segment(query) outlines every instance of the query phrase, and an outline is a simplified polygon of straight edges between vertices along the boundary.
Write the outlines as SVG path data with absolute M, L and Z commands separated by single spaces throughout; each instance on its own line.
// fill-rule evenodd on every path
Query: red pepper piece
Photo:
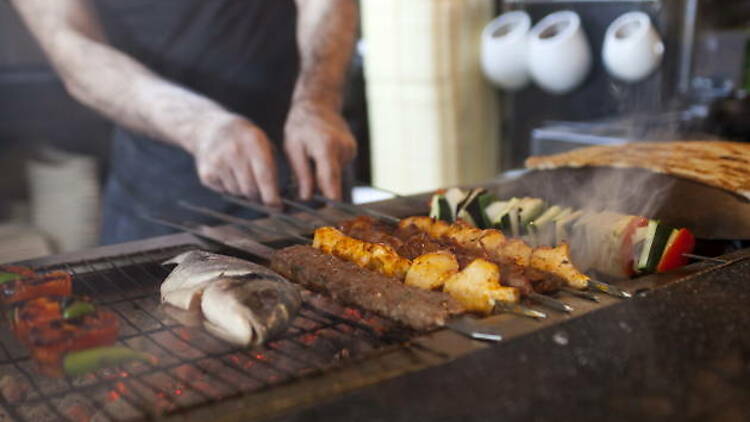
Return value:
M 99 308 L 95 313 L 86 315 L 73 320 L 55 320 L 48 323 L 35 326 L 30 329 L 24 342 L 29 346 L 32 357 L 39 367 L 41 372 L 50 376 L 60 376 L 62 372 L 62 361 L 66 353 L 95 347 L 111 345 L 117 340 L 119 325 L 117 318 L 113 313 Z
M 9 304 L 24 301 L 43 296 L 68 296 L 72 294 L 72 278 L 69 273 L 61 271 L 57 271 L 49 273 L 7 282 L 0 285 L 0 297 L 4 303 Z
M 695 246 L 695 236 L 688 230 L 684 228 L 679 230 L 675 236 L 674 241 L 667 245 L 667 249 L 663 253 L 657 268 L 657 272 L 665 272 L 686 265 L 689 259 L 683 255 L 683 254 L 692 252 Z
M 42 325 L 57 320 L 62 319 L 62 311 L 60 302 L 61 298 L 45 296 L 33 299 L 18 305 L 13 309 L 12 318 L 13 330 L 16 336 L 22 341 L 26 340 L 32 327 Z

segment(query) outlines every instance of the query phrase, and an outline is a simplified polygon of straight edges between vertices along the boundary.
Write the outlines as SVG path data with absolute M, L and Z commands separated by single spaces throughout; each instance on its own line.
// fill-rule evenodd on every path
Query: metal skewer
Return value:
M 693 259 L 702 261 L 706 261 L 715 262 L 721 264 L 725 264 L 730 261 L 720 258 L 710 257 L 688 253 L 683 253 L 682 256 Z
M 561 312 L 568 313 L 575 311 L 573 307 L 563 302 L 548 296 L 534 292 L 531 292 L 526 296 L 530 299 L 540 304 Z
M 467 316 L 463 316 L 449 320 L 445 325 L 449 328 L 469 338 L 477 340 L 493 342 L 499 342 L 503 339 L 502 334 L 498 331 L 490 328 L 482 327 L 480 331 L 478 328 L 478 322 L 475 318 Z
M 328 224 L 335 225 L 339 224 L 337 220 L 326 216 L 321 213 L 317 210 L 301 203 L 286 198 L 282 198 L 282 203 L 291 207 L 299 210 L 314 216 L 320 220 Z
M 319 201 L 324 202 L 333 207 L 353 215 L 360 215 L 365 214 L 382 220 L 391 224 L 398 224 L 400 220 L 397 218 L 371 209 L 364 207 L 358 206 L 327 198 L 321 195 L 316 194 L 313 198 Z
M 302 231 L 308 231 L 314 228 L 313 225 L 301 220 L 290 217 L 282 212 L 266 206 L 234 197 L 229 195 L 221 195 L 224 199 L 232 203 L 236 204 L 254 211 L 268 215 L 271 218 L 291 225 Z
M 428 208 L 427 203 L 421 201 L 408 195 L 404 195 L 391 190 L 380 187 L 379 186 L 369 185 L 365 183 L 360 183 L 359 186 L 370 188 L 389 194 L 398 199 L 407 201 L 413 204 L 418 204 L 422 208 Z
M 598 303 L 600 301 L 599 297 L 588 291 L 575 289 L 568 287 L 564 287 L 560 289 L 560 290 L 568 294 Z
M 495 312 L 508 313 L 521 316 L 528 317 L 535 319 L 543 319 L 547 318 L 547 314 L 541 311 L 522 305 L 496 301 L 494 305 Z
M 221 246 L 247 253 L 265 260 L 270 260 L 274 250 L 271 248 L 259 243 L 247 244 L 245 239 L 241 239 L 236 242 L 230 242 L 216 234 L 212 234 L 199 229 L 197 224 L 192 222 L 183 222 L 179 223 L 148 215 L 142 214 L 137 216 L 146 221 L 185 232 L 193 235 L 201 239 L 221 245 Z
M 632 294 L 614 285 L 603 282 L 593 279 L 589 279 L 588 284 L 589 288 L 595 289 L 607 294 L 618 297 L 623 298 L 631 298 Z
M 254 224 L 250 221 L 196 205 L 190 203 L 185 201 L 180 201 L 178 205 L 194 212 L 208 216 L 227 223 L 237 225 L 247 229 L 255 234 L 260 233 L 264 233 L 267 235 L 276 236 L 280 235 L 289 236 L 297 240 L 308 242 L 311 240 L 310 239 L 285 228 L 281 234 L 279 230 L 274 230 L 260 225 Z

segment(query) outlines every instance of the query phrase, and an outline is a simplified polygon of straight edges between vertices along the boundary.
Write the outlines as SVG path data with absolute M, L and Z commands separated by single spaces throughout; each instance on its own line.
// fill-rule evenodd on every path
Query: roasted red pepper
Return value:
M 682 254 L 693 252 L 695 244 L 695 236 L 688 230 L 683 228 L 679 230 L 670 237 L 657 267 L 657 272 L 664 272 L 686 265 L 689 259 Z
M 69 273 L 61 271 L 56 271 L 40 275 L 34 274 L 30 276 L 24 275 L 20 278 L 6 280 L 5 282 L 0 284 L 0 299 L 7 304 L 11 304 L 43 296 L 70 296 L 72 293 L 72 278 Z
M 86 314 L 94 313 L 96 310 L 95 306 L 86 298 L 78 298 L 69 296 L 63 297 L 44 296 L 19 303 L 14 306 L 11 313 L 11 319 L 14 333 L 20 340 L 25 342 L 32 327 L 38 326 L 49 323 L 55 320 L 69 320 L 81 317 Z
M 115 314 L 102 309 L 98 309 L 93 313 L 85 314 L 77 318 L 67 320 L 59 319 L 31 327 L 28 331 L 26 337 L 23 341 L 29 347 L 32 357 L 39 366 L 42 373 L 51 376 L 60 376 L 62 372 L 62 360 L 68 352 L 81 350 L 113 344 L 117 339 L 119 324 Z

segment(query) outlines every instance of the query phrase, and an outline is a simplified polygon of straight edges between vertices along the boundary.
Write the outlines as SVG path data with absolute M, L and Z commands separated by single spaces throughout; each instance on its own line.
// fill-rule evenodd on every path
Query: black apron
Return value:
M 292 0 L 97 0 L 97 9 L 108 37 L 113 46 L 135 58 L 162 76 L 215 100 L 231 111 L 244 115 L 264 130 L 276 146 L 281 191 L 290 181 L 290 170 L 280 153 L 284 124 L 299 66 L 295 30 L 296 9 Z M 170 229 L 142 220 L 138 214 L 147 214 L 177 220 L 189 220 L 207 223 L 217 223 L 178 207 L 177 202 L 183 200 L 238 216 L 253 218 L 259 216 L 226 202 L 216 193 L 202 186 L 198 178 L 193 157 L 184 150 L 118 127 L 114 131 L 110 171 L 105 188 L 103 210 L 102 244 L 111 244 L 171 233 Z

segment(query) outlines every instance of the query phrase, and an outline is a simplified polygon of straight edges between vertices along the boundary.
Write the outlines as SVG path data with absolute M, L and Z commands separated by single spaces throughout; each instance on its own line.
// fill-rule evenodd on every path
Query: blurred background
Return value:
M 353 168 L 355 182 L 401 193 L 413 193 L 452 185 L 477 182 L 520 167 L 527 156 L 553 153 L 583 145 L 659 139 L 750 139 L 750 99 L 745 95 L 750 88 L 750 0 L 668 0 L 586 1 L 520 0 L 361 0 L 361 36 L 352 63 L 345 112 L 360 145 L 360 154 Z M 71 99 L 9 4 L 0 1 L 0 263 L 95 246 L 98 240 L 100 191 L 107 173 L 111 124 Z M 578 14 L 592 53 L 592 67 L 578 87 L 564 94 L 547 92 L 533 83 L 512 93 L 490 83 L 480 69 L 481 30 L 498 14 L 521 9 L 531 17 L 532 25 L 554 11 L 571 10 Z M 600 54 L 607 27 L 621 14 L 635 10 L 647 13 L 664 45 L 663 60 L 655 71 L 636 83 L 623 83 L 606 71 Z M 354 191 L 356 202 L 378 197 L 376 190 L 361 188 Z

